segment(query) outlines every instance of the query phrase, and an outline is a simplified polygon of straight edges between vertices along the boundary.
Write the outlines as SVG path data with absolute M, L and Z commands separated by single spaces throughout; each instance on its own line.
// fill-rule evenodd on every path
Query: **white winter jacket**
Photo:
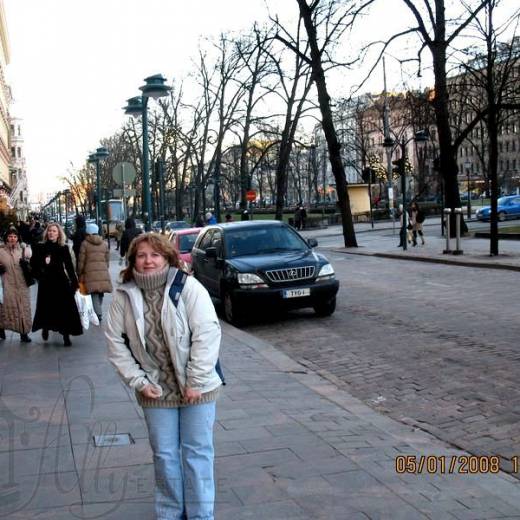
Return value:
M 187 386 L 205 393 L 220 387 L 221 381 L 215 370 L 219 353 L 221 334 L 220 326 L 214 307 L 207 291 L 194 277 L 188 276 L 176 308 L 168 294 L 177 270 L 172 267 L 169 271 L 162 304 L 161 317 L 163 332 L 181 391 Z M 159 367 L 146 350 L 144 317 L 143 313 L 144 305 L 141 289 L 133 281 L 121 284 L 116 288 L 105 327 L 105 333 L 108 343 L 108 357 L 124 381 L 137 392 L 150 383 L 162 390 L 158 383 L 159 379 Z

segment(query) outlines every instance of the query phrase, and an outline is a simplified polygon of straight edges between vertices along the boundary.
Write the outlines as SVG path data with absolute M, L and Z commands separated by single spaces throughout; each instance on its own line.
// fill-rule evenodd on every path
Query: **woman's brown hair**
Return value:
M 170 265 L 182 270 L 182 268 L 179 256 L 169 239 L 163 235 L 150 232 L 136 236 L 130 244 L 127 255 L 128 261 L 128 266 L 121 271 L 122 281 L 124 283 L 133 280 L 133 270 L 135 266 L 137 251 L 139 247 L 142 243 L 146 243 L 155 251 L 164 257 Z

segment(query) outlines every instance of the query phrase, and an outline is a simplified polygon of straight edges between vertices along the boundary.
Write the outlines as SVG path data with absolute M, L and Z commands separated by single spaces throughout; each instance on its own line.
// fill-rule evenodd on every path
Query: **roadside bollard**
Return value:
M 443 250 L 443 254 L 451 254 L 450 243 L 450 221 L 451 209 L 449 208 L 445 208 L 444 211 L 445 224 L 446 240 L 446 247 L 444 251 Z
M 455 208 L 454 210 L 456 222 L 456 249 L 452 251 L 452 254 L 457 255 L 462 255 L 464 251 L 460 248 L 461 242 L 461 226 L 462 212 L 462 208 Z

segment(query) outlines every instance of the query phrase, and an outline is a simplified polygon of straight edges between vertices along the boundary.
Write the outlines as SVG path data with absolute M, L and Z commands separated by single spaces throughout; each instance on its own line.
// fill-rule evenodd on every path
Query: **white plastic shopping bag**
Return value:
M 92 322 L 93 325 L 99 326 L 99 321 L 93 307 L 92 299 L 90 294 L 82 295 L 78 290 L 75 294 L 75 299 L 78 310 L 80 317 L 83 329 L 87 330 Z

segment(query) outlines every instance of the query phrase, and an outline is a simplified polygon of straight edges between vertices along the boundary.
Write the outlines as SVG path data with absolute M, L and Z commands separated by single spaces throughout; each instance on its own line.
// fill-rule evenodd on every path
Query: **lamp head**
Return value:
M 162 97 L 167 96 L 171 89 L 168 85 L 165 85 L 166 79 L 161 74 L 157 74 L 145 78 L 145 85 L 141 86 L 140 89 L 145 97 L 151 97 L 155 99 Z
M 98 159 L 95 153 L 90 153 L 87 160 L 88 163 L 96 163 Z
M 423 143 L 429 140 L 429 134 L 428 130 L 420 130 L 415 133 L 414 140 L 417 143 Z
M 386 148 L 391 148 L 395 145 L 395 141 L 390 137 L 385 137 L 383 143 L 383 147 Z
M 135 96 L 127 100 L 127 105 L 123 109 L 127 115 L 130 115 L 134 117 L 138 117 L 142 115 L 143 107 L 143 102 L 141 96 Z
M 106 159 L 109 155 L 109 151 L 104 147 L 100 147 L 98 148 L 97 149 L 95 155 L 98 160 L 102 161 Z

